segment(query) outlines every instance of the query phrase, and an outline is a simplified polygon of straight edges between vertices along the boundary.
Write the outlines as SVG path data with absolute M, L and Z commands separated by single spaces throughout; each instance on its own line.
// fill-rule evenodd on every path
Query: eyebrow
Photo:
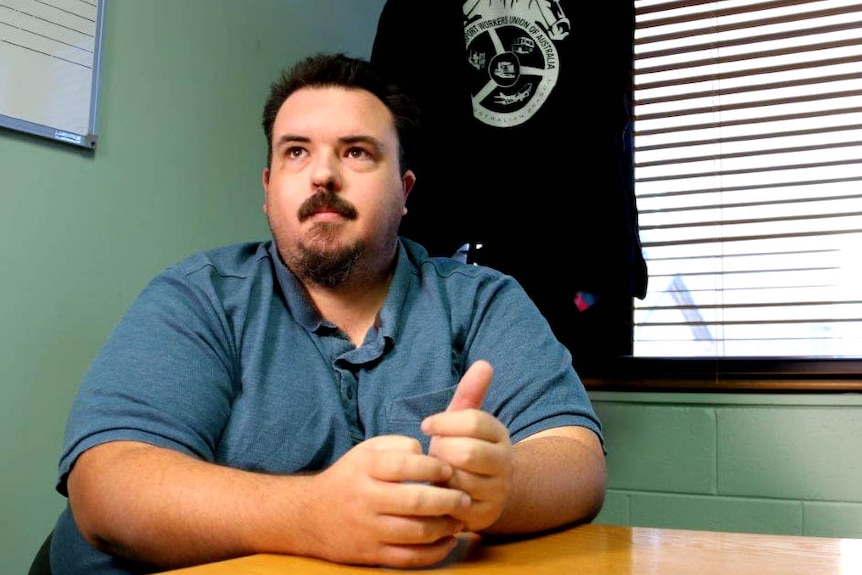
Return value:
M 379 152 L 384 150 L 386 147 L 383 142 L 378 139 L 371 136 L 359 135 L 351 136 L 340 138 L 339 141 L 348 144 L 364 143 L 369 145 Z
M 310 142 L 310 138 L 302 136 L 291 134 L 285 134 L 278 137 L 274 144 L 273 148 L 279 148 L 287 144 L 292 143 L 305 143 Z
M 374 137 L 365 135 L 352 135 L 339 138 L 338 141 L 343 144 L 354 144 L 363 143 L 371 146 L 379 152 L 383 151 L 386 147 L 382 141 Z M 273 147 L 277 149 L 292 143 L 311 143 L 310 137 L 287 133 L 279 136 Z

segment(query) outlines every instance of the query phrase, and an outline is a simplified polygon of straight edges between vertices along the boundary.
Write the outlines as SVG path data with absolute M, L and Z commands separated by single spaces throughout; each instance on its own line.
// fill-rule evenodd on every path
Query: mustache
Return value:
M 331 190 L 323 190 L 314 194 L 302 203 L 298 211 L 298 218 L 300 222 L 303 222 L 317 213 L 324 210 L 334 212 L 348 219 L 356 219 L 357 215 L 357 211 L 353 205 Z

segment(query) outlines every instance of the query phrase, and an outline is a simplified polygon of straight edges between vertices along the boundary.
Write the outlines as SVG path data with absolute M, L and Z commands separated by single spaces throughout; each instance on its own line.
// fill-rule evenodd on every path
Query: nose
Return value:
M 324 189 L 332 191 L 338 191 L 341 187 L 341 167 L 337 156 L 332 153 L 324 153 L 318 155 L 313 164 L 311 174 L 311 180 L 312 188 L 316 190 L 320 189 Z

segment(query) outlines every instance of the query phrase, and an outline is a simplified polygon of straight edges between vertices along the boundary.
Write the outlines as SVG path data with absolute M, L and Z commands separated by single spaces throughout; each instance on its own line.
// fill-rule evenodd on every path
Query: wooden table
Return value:
M 862 575 L 862 539 L 849 539 L 733 533 L 598 525 L 588 524 L 533 538 L 504 542 L 488 542 L 474 536 L 464 536 L 451 557 L 435 568 L 406 570 L 442 575 L 471 573 L 475 575 L 810 575 Z M 262 554 L 171 571 L 172 575 L 355 575 L 399 571 L 394 569 L 345 566 L 309 558 Z

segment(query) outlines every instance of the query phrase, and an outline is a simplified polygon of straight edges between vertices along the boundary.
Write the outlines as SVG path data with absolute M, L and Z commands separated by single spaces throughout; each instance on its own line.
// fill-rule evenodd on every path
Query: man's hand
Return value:
M 312 505 L 323 512 L 317 514 L 320 549 L 311 550 L 311 554 L 342 563 L 356 563 L 404 567 L 429 565 L 444 560 L 457 542 L 455 535 L 463 529 L 463 522 L 456 518 L 470 506 L 469 497 L 459 490 L 444 487 L 452 479 L 453 469 L 449 463 L 421 453 L 421 445 L 414 439 L 401 436 L 379 436 L 360 443 L 329 468 L 316 477 Z
M 488 362 L 480 360 L 471 365 L 460 381 L 455 394 L 446 411 L 426 418 L 422 424 L 422 431 L 432 437 L 428 454 L 452 465 L 453 471 L 451 477 L 437 484 L 468 493 L 472 501 L 471 505 L 466 509 L 453 513 L 453 517 L 463 522 L 466 530 L 479 531 L 492 525 L 501 515 L 511 493 L 514 455 L 507 428 L 489 413 L 480 410 L 481 404 L 493 377 L 493 369 Z

